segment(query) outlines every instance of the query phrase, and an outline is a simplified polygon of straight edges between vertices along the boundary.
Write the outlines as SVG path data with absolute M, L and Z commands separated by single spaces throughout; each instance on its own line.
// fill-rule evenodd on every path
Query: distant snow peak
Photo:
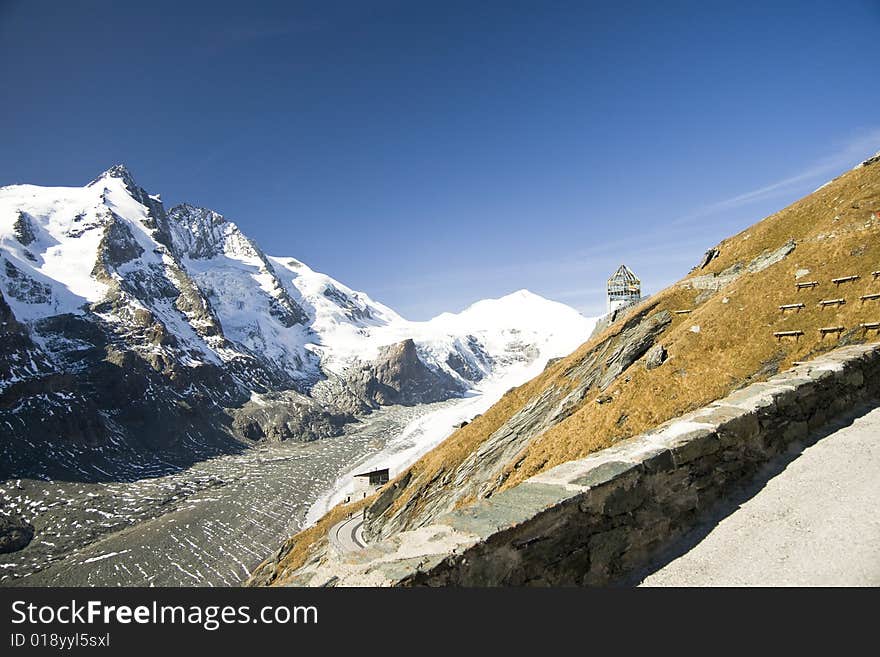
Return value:
M 95 186 L 101 181 L 110 178 L 120 179 L 130 192 L 135 193 L 138 187 L 129 169 L 124 164 L 120 163 L 111 167 L 90 182 L 88 186 Z

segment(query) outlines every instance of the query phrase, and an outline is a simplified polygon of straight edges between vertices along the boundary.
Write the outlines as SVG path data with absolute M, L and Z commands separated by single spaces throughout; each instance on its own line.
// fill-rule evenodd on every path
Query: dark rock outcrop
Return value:
M 12 298 L 29 303 L 41 304 L 50 302 L 52 297 L 51 288 L 46 284 L 36 280 L 23 272 L 7 259 L 4 259 L 4 269 L 8 283 L 7 291 Z
M 388 405 L 393 404 L 410 405 L 440 401 L 462 393 L 465 388 L 445 372 L 432 370 L 419 357 L 416 346 L 412 339 L 384 347 L 376 360 L 352 371 L 346 377 L 349 385 L 358 395 L 373 405 Z
M 657 368 L 665 362 L 668 356 L 666 348 L 662 344 L 657 344 L 650 349 L 648 351 L 645 358 L 645 365 L 646 369 L 651 370 Z
M 456 345 L 458 350 L 450 352 L 445 363 L 455 372 L 465 380 L 473 382 L 478 382 L 484 377 L 484 370 L 492 369 L 493 359 L 474 336 L 468 335 L 463 343 Z
M 35 531 L 32 525 L 20 517 L 0 515 L 0 553 L 7 553 L 16 551 L 25 547 L 30 543 L 34 536 Z
M 104 235 L 98 248 L 98 260 L 93 271 L 96 277 L 110 270 L 115 269 L 139 257 L 144 251 L 135 239 L 130 230 L 122 220 L 110 213 Z
M 720 252 L 717 248 L 713 248 L 706 251 L 703 256 L 700 262 L 695 269 L 701 269 L 705 268 L 708 264 L 718 256 Z
M 795 239 L 791 239 L 777 249 L 767 250 L 747 263 L 737 262 L 717 274 L 713 273 L 688 278 L 678 284 L 682 287 L 703 290 L 717 291 L 733 282 L 746 273 L 758 273 L 784 259 L 797 247 Z
M 352 414 L 330 409 L 310 398 L 291 391 L 282 393 L 265 395 L 256 400 L 251 401 L 234 411 L 233 428 L 238 435 L 250 440 L 257 440 L 306 442 L 340 434 L 345 424 L 352 422 L 356 419 Z
M 368 307 L 358 304 L 355 299 L 351 298 L 332 284 L 328 284 L 323 291 L 322 294 L 329 299 L 333 300 L 338 306 L 345 309 L 347 317 L 353 321 L 361 321 L 373 319 L 372 313 Z
M 23 246 L 27 246 L 31 244 L 37 239 L 29 216 L 24 211 L 19 211 L 16 219 L 13 225 L 13 232 L 16 238 Z
M 876 154 L 860 163 L 860 167 L 867 167 L 873 164 L 880 162 L 880 152 L 876 153 Z
M 11 407 L 16 396 L 15 389 L 34 377 L 50 374 L 53 368 L 46 354 L 32 340 L 25 326 L 18 322 L 1 291 L 0 293 L 0 343 L 2 347 L 0 351 L 0 410 Z
M 651 316 L 644 321 L 624 330 L 618 339 L 619 345 L 606 362 L 607 368 L 599 383 L 599 388 L 604 390 L 629 366 L 647 352 L 657 337 L 661 333 L 668 327 L 672 320 L 672 314 L 665 310 Z

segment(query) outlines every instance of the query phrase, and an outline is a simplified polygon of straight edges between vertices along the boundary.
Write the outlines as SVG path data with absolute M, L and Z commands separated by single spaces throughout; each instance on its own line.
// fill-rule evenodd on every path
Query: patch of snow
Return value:
M 26 321 L 52 314 L 81 313 L 82 304 L 99 301 L 108 288 L 91 276 L 99 244 L 104 234 L 102 209 L 106 209 L 101 198 L 102 190 L 91 188 L 40 187 L 31 185 L 15 185 L 0 188 L 0 247 L 11 264 L 26 276 L 51 289 L 50 300 L 42 303 L 31 303 L 10 291 L 12 285 L 4 267 L 0 266 L 0 281 L 4 288 L 4 294 L 18 319 Z M 26 217 L 34 234 L 34 241 L 26 245 L 21 244 L 15 236 L 15 223 L 19 220 L 20 212 Z
M 97 556 L 86 559 L 81 563 L 85 564 L 88 563 L 92 563 L 106 559 L 125 554 L 132 550 L 124 550 L 117 552 L 112 552 Z

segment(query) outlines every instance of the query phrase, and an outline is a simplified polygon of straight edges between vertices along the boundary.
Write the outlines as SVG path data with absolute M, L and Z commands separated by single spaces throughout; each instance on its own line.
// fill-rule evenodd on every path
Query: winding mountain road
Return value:
M 334 525 L 330 532 L 330 542 L 336 549 L 342 553 L 354 552 L 363 549 L 366 545 L 363 536 L 363 517 L 361 512 Z
M 864 408 L 842 418 L 767 465 L 761 476 L 732 495 L 723 508 L 687 535 L 628 583 L 648 586 L 880 586 L 880 444 L 880 407 L 871 409 Z M 362 512 L 333 525 L 329 541 L 341 555 L 365 549 Z

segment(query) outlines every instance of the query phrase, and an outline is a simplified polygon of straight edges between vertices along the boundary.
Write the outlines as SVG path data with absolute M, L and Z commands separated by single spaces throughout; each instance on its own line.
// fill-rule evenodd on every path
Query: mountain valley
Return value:
M 71 583 L 186 583 L 162 579 L 106 557 L 114 575 L 81 577 L 100 556 L 134 548 L 110 548 L 120 535 L 134 536 L 139 526 L 173 514 L 193 514 L 188 505 L 220 492 L 232 499 L 238 518 L 257 527 L 252 552 L 300 528 L 309 506 L 354 463 L 376 453 L 418 417 L 475 398 L 487 401 L 538 373 L 550 359 L 563 356 L 587 338 L 595 322 L 572 309 L 523 290 L 420 322 L 406 320 L 388 307 L 290 257 L 270 257 L 234 223 L 214 211 L 185 204 L 166 210 L 159 196 L 141 189 L 125 166 L 116 165 L 82 188 L 17 185 L 0 188 L 0 395 L 0 515 L 35 529 L 30 545 L 6 557 L 0 581 L 18 580 L 59 562 L 43 575 Z M 225 559 L 222 574 L 205 575 L 204 583 L 233 583 L 247 572 Z M 428 446 L 407 445 L 408 458 L 417 458 L 453 428 L 444 424 L 433 428 Z M 279 516 L 263 524 L 240 509 L 259 511 L 277 506 Z M 104 551 L 70 562 L 71 555 L 94 544 Z M 217 503 L 216 518 L 224 519 L 228 508 Z M 209 551 L 211 542 L 203 536 L 197 540 Z M 186 542 L 170 541 L 185 552 Z

